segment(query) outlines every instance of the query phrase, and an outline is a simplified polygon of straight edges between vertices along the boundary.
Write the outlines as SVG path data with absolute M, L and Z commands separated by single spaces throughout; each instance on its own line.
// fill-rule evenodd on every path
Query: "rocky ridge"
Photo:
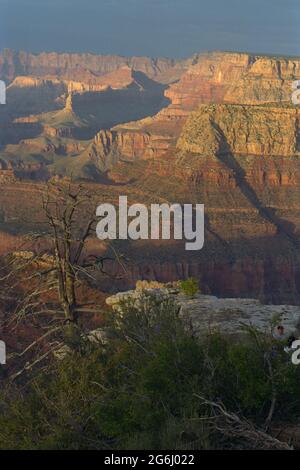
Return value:
M 178 79 L 186 68 L 193 62 L 194 58 L 183 60 L 176 60 L 160 58 L 108 56 L 85 53 L 81 54 L 55 53 L 57 52 L 35 54 L 22 51 L 16 51 L 8 49 L 4 49 L 0 56 L 0 78 L 9 81 L 20 75 L 26 75 L 42 77 L 54 77 L 68 81 L 72 80 L 80 82 L 86 82 L 93 81 L 101 76 L 115 71 L 125 66 L 144 73 L 150 78 L 163 83 L 169 83 Z

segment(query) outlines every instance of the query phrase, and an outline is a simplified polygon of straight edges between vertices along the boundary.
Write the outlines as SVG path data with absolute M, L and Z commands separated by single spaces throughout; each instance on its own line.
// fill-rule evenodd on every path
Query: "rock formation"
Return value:
M 173 84 L 165 91 L 165 96 L 172 102 L 152 118 L 113 128 L 120 134 L 120 153 L 126 157 L 159 158 L 174 148 L 183 126 L 190 113 L 203 104 L 215 104 L 266 105 L 291 104 L 291 94 L 292 82 L 300 77 L 300 59 L 294 59 L 263 57 L 239 53 L 215 53 L 200 54 L 195 61 L 181 77 L 177 83 Z M 267 111 L 260 111 L 260 125 L 267 116 Z M 284 120 L 284 111 L 278 110 L 278 118 L 273 118 L 279 122 L 281 113 Z M 227 115 L 231 108 L 227 107 Z M 253 149 L 255 154 L 259 149 Z M 271 113 L 276 114 L 276 109 Z
M 131 302 L 136 306 L 144 302 L 148 295 L 160 302 L 169 299 L 173 300 L 179 306 L 180 310 L 179 314 L 198 336 L 204 335 L 214 330 L 232 334 L 242 333 L 244 325 L 253 326 L 267 333 L 271 332 L 271 325 L 275 318 L 285 327 L 286 331 L 292 333 L 299 328 L 300 322 L 300 308 L 295 306 L 285 305 L 263 305 L 258 300 L 252 299 L 244 299 L 238 298 L 234 299 L 226 298 L 220 299 L 216 297 L 198 294 L 193 297 L 189 297 L 182 294 L 179 289 L 170 289 L 162 287 L 149 289 L 139 290 L 138 289 L 119 293 L 106 299 L 106 303 L 115 310 L 122 312 L 122 309 L 126 303 Z
M 291 157 L 300 156 L 298 145 L 299 122 L 300 110 L 291 106 L 290 108 L 266 106 L 222 105 L 201 106 L 189 117 L 177 143 L 177 149 L 203 155 L 212 155 L 230 152 L 235 154 L 265 156 L 282 156 Z

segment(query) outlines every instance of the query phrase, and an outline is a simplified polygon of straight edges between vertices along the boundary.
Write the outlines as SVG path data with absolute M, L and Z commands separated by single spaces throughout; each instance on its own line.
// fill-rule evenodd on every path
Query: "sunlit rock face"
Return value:
M 296 108 L 285 108 L 277 106 L 214 105 L 202 106 L 190 116 L 177 143 L 177 148 L 181 150 L 196 153 L 200 155 L 214 155 L 220 153 L 231 152 L 235 154 L 265 156 L 281 156 L 292 157 L 300 155 L 298 145 L 298 125 L 300 110 Z
M 254 56 L 246 54 L 226 53 L 216 53 L 199 54 L 197 63 L 189 68 L 177 84 L 172 85 L 166 93 L 171 100 L 174 109 L 178 108 L 185 114 L 194 109 L 201 103 L 225 103 L 248 104 L 262 104 L 280 102 L 290 102 L 292 83 L 300 74 L 300 59 L 273 58 Z

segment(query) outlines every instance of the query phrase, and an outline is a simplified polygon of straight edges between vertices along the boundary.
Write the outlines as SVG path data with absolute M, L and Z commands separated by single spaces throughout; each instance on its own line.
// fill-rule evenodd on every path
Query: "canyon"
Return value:
M 86 54 L 33 54 L 4 50 L 0 56 L 0 78 L 8 82 L 7 105 L 0 108 L 0 220 L 4 252 L 32 229 L 33 221 L 42 217 L 41 204 L 45 181 L 51 178 L 74 178 L 89 188 L 96 200 L 115 201 L 120 193 L 134 202 L 149 204 L 154 202 L 205 203 L 206 222 L 205 245 L 200 252 L 188 254 L 180 241 L 138 241 L 126 244 L 117 242 L 116 247 L 126 258 L 126 275 L 120 276 L 120 266 L 112 264 L 109 271 L 117 276 L 114 282 L 103 277 L 94 281 L 95 285 L 114 292 L 134 287 L 137 279 L 168 281 L 192 277 L 197 278 L 205 294 L 223 297 L 253 297 L 266 302 L 300 304 L 299 234 L 300 228 L 300 168 L 299 109 L 291 100 L 293 82 L 300 78 L 300 58 L 261 56 L 243 53 L 211 52 L 198 54 L 186 60 L 111 57 Z M 100 249 L 95 242 L 90 243 L 90 253 L 96 253 Z

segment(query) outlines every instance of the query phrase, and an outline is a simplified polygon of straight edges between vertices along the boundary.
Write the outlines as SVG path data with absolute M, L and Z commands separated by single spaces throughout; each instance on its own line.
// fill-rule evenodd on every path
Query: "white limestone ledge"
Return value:
M 219 298 L 212 296 L 198 294 L 193 297 L 189 297 L 182 294 L 179 289 L 156 288 L 158 289 L 153 289 L 133 290 L 125 292 L 121 292 L 106 299 L 106 303 L 114 309 L 120 312 L 122 308 L 123 303 L 129 300 L 134 302 L 137 306 L 142 302 L 145 295 L 153 295 L 159 300 L 173 298 L 180 308 L 180 316 L 190 323 L 193 329 L 196 334 L 202 334 L 209 331 L 217 330 L 231 334 L 238 333 L 243 331 L 243 325 L 252 325 L 257 328 L 266 332 L 271 330 L 273 324 L 281 324 L 285 327 L 286 331 L 291 333 L 300 328 L 300 307 L 288 305 L 264 305 L 259 300 L 240 298 Z

